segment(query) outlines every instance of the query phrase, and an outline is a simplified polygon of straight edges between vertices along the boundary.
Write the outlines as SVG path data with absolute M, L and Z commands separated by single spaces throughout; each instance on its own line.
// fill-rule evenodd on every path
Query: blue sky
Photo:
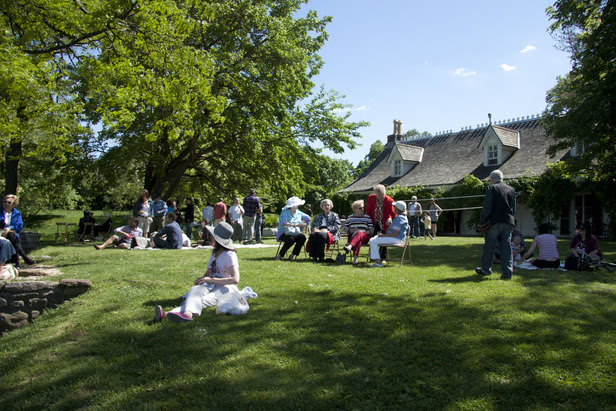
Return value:
M 496 121 L 541 113 L 546 108 L 545 93 L 555 85 L 557 76 L 566 74 L 570 68 L 570 61 L 566 53 L 555 48 L 556 43 L 547 31 L 550 22 L 544 10 L 554 1 L 535 0 L 501 1 L 470 0 L 466 1 L 366 0 L 311 0 L 306 7 L 317 11 L 320 16 L 331 15 L 334 21 L 328 26 L 329 40 L 321 51 L 325 64 L 314 84 L 339 91 L 347 97 L 343 101 L 352 105 L 352 121 L 368 120 L 372 125 L 361 129 L 361 146 L 340 156 L 327 154 L 336 157 L 349 159 L 356 165 L 368 152 L 371 144 L 378 140 L 385 142 L 385 137 L 393 132 L 393 119 L 401 119 L 403 132 L 414 128 L 434 134 L 448 130 L 458 131 L 462 128 L 488 122 L 488 112 Z

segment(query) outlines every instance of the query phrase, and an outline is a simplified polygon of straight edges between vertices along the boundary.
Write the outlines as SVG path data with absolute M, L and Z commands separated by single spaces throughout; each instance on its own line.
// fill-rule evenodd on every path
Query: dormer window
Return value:
M 391 168 L 391 177 L 402 177 L 418 164 L 420 163 L 423 155 L 423 148 L 404 143 L 394 143 L 394 146 L 386 161 L 388 162 Z
M 401 176 L 402 172 L 402 161 L 400 160 L 395 160 L 393 164 L 393 176 Z
M 498 163 L 498 146 L 496 145 L 489 145 L 491 146 L 487 146 L 487 164 L 490 165 L 497 165 Z
M 519 150 L 520 146 L 520 136 L 518 131 L 490 124 L 487 129 L 478 147 L 478 148 L 483 150 L 483 165 L 486 167 L 498 166 L 512 156 L 515 151 Z

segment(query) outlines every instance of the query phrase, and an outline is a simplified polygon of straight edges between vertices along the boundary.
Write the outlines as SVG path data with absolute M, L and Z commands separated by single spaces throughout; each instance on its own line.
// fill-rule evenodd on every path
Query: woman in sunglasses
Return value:
M 358 200 L 352 203 L 353 214 L 348 217 L 345 225 L 348 238 L 348 243 L 343 247 L 347 253 L 353 251 L 354 260 L 353 261 L 353 265 L 357 265 L 357 261 L 362 245 L 368 244 L 373 232 L 372 218 L 364 213 L 364 200 Z
M 26 263 L 31 265 L 36 263 L 33 259 L 27 256 L 24 251 L 20 239 L 19 234 L 23 228 L 23 222 L 21 212 L 15 208 L 19 202 L 17 195 L 9 194 L 3 197 L 2 218 L 0 221 L 0 227 L 2 227 L 1 235 L 11 242 L 16 252 L 11 259 L 16 268 L 20 268 L 19 255 L 23 258 Z

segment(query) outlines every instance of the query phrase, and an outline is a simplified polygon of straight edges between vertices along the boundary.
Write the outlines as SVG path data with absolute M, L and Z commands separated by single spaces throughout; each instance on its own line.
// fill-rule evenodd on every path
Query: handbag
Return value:
M 343 254 L 339 252 L 336 257 L 335 262 L 336 264 L 341 265 L 345 263 L 346 261 L 346 254 Z

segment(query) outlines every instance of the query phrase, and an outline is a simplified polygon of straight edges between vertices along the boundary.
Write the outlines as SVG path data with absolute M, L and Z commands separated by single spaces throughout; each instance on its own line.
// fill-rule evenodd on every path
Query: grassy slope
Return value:
M 216 316 L 211 308 L 192 324 L 152 323 L 153 309 L 158 304 L 171 309 L 205 267 L 210 251 L 97 251 L 90 247 L 47 246 L 33 255 L 50 255 L 68 278 L 91 278 L 95 289 L 42 316 L 35 324 L 0 338 L 0 409 L 93 407 L 98 408 L 230 408 L 488 408 L 611 408 L 616 402 L 616 332 L 616 274 L 516 270 L 512 282 L 477 278 L 472 271 L 481 253 L 481 238 L 440 238 L 433 242 L 413 241 L 413 266 L 372 269 L 363 267 L 316 265 L 301 258 L 298 262 L 273 261 L 274 249 L 240 249 L 241 287 L 249 285 L 259 294 L 246 316 Z M 602 248 L 609 259 L 616 257 L 616 244 L 601 241 Z M 560 241 L 561 253 L 566 254 L 567 241 Z

